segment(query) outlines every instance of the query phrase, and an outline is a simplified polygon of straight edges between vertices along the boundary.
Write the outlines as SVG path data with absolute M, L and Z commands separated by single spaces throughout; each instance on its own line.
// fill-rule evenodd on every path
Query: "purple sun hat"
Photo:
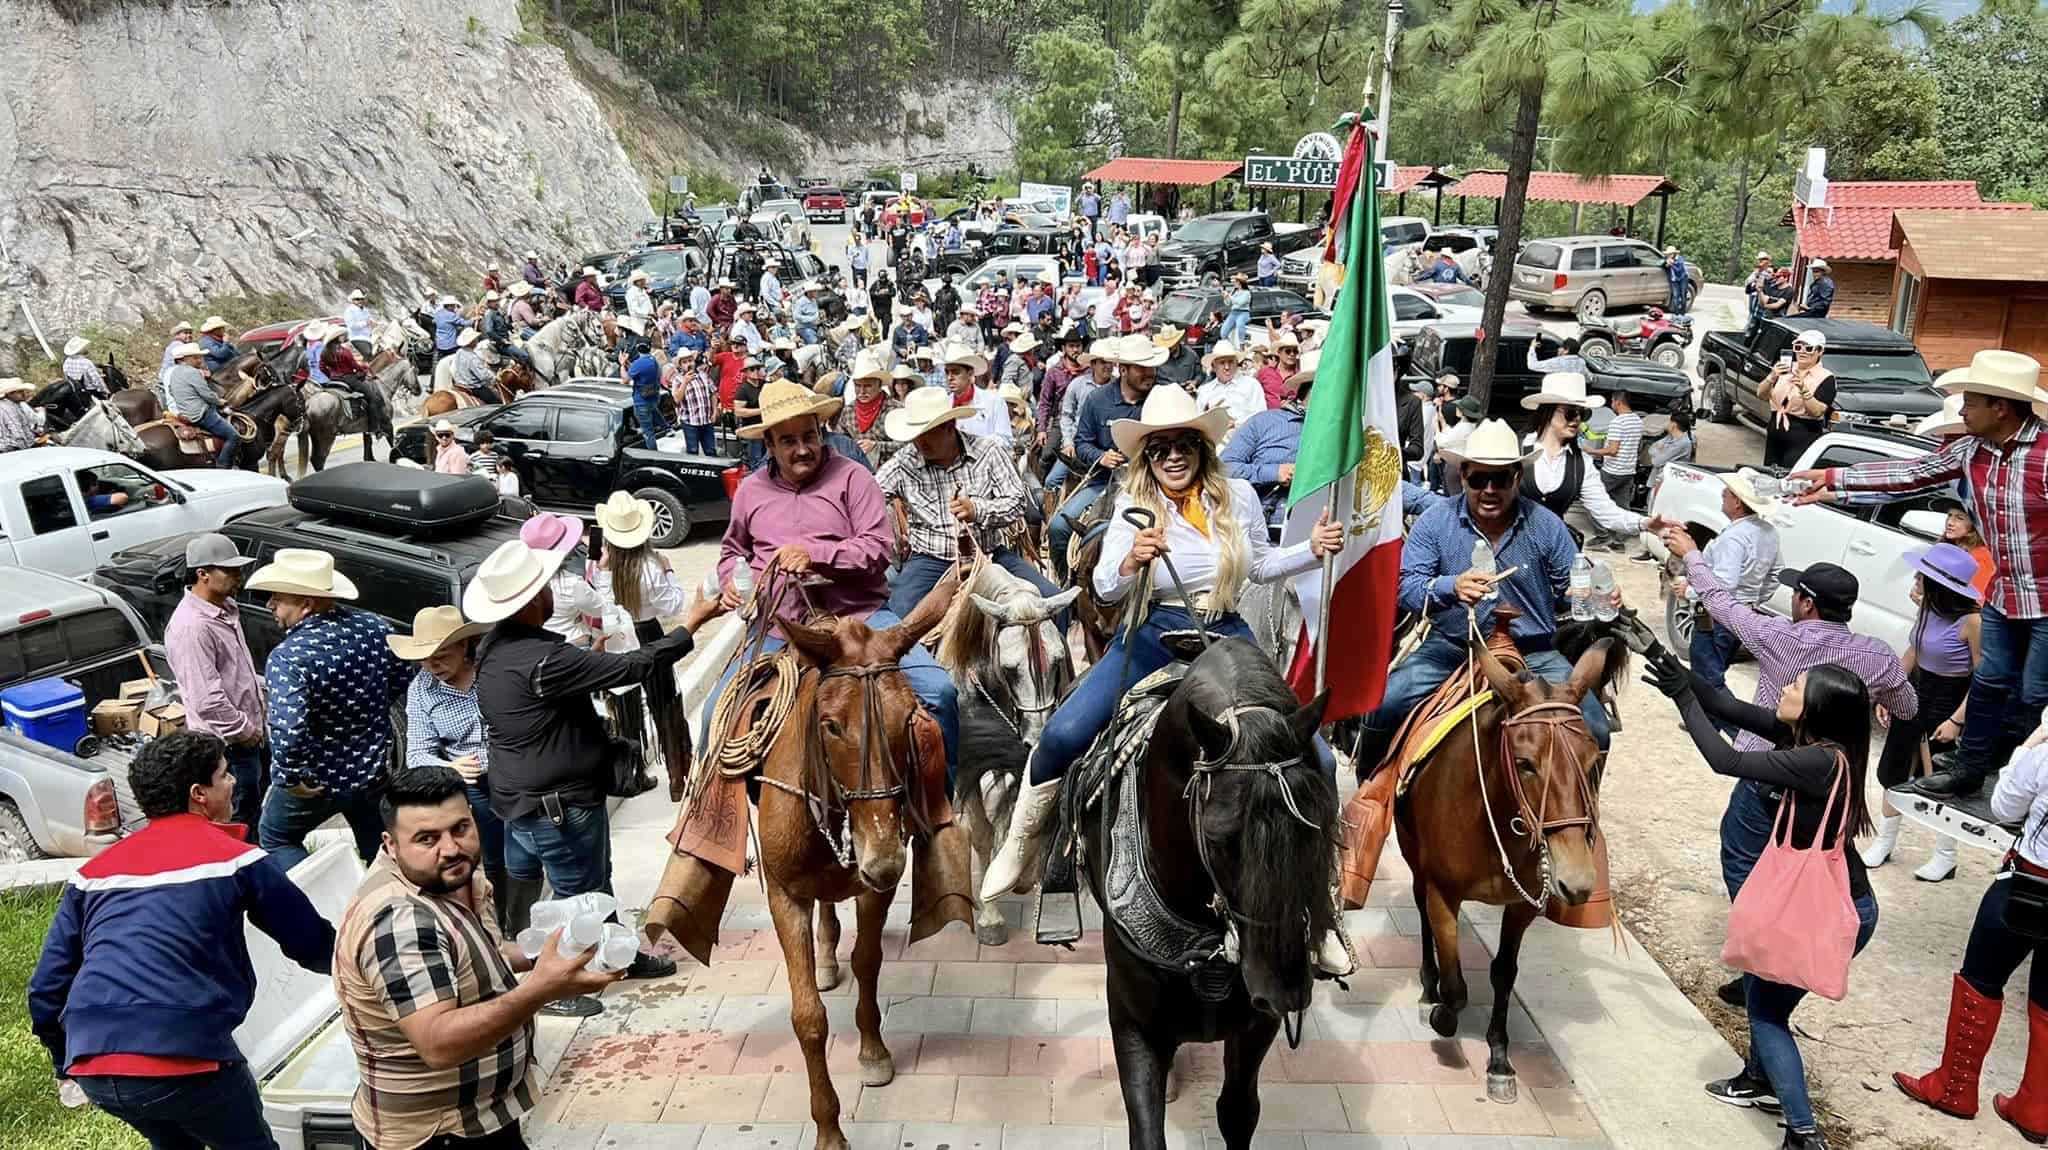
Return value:
M 1969 552 L 1953 544 L 1942 542 L 1926 548 L 1919 548 L 1907 552 L 1904 557 L 1907 564 L 1925 577 L 1973 601 L 1982 601 L 1982 593 L 1971 584 L 1977 573 L 1978 563 Z
M 571 552 L 581 540 L 585 527 L 580 519 L 543 512 L 528 519 L 521 525 L 520 538 L 535 551 Z

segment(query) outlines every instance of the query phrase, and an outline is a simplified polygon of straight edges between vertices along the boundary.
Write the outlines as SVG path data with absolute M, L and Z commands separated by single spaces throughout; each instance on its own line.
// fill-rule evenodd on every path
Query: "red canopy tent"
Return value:
M 1625 207 L 1628 211 L 1627 230 L 1632 231 L 1635 206 L 1646 198 L 1655 197 L 1659 201 L 1654 246 L 1663 247 L 1669 195 L 1683 189 L 1667 177 L 1659 175 L 1617 175 L 1590 177 L 1575 173 L 1531 172 L 1526 196 L 1533 201 L 1572 204 L 1575 229 L 1580 208 L 1588 204 Z M 1496 200 L 1495 219 L 1498 223 L 1498 202 L 1506 194 L 1507 172 L 1499 170 L 1472 171 L 1443 194 L 1460 197 L 1459 222 L 1465 223 L 1465 198 L 1472 197 Z

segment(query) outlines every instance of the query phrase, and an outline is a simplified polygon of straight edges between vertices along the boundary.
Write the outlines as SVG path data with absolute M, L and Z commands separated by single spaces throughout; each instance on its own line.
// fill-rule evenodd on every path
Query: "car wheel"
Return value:
M 1705 405 L 1708 409 L 1714 422 L 1725 424 L 1735 422 L 1733 402 L 1724 374 L 1716 372 L 1706 375 L 1703 387 Z
M 1683 661 L 1689 663 L 1690 640 L 1694 631 L 1694 606 L 1691 601 L 1680 595 L 1668 593 L 1666 603 L 1666 630 L 1671 650 Z
M 1653 361 L 1663 366 L 1675 369 L 1682 368 L 1684 363 L 1684 349 L 1676 343 L 1667 342 L 1657 347 L 1653 352 L 1651 357 Z
M 687 508 L 678 497 L 664 489 L 649 487 L 635 492 L 635 497 L 650 502 L 654 511 L 655 525 L 651 540 L 656 548 L 671 548 L 681 546 L 689 533 L 691 525 Z
M 1582 339 L 1579 349 L 1581 356 L 1586 357 L 1611 358 L 1615 353 L 1615 348 L 1612 342 L 1603 337 L 1590 337 Z
M 12 803 L 0 800 L 0 863 L 19 863 L 36 861 L 50 857 L 36 842 L 24 818 Z
M 1578 321 L 1583 325 L 1595 324 L 1604 317 L 1607 304 L 1606 295 L 1599 289 L 1590 289 L 1581 298 L 1574 310 Z

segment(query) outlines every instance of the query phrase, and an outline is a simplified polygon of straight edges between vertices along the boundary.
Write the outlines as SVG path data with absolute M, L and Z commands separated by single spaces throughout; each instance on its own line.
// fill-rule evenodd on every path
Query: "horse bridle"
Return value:
M 1042 714 L 1056 709 L 1060 702 L 1059 692 L 1046 681 L 1051 678 L 1051 661 L 1039 629 L 1047 621 L 1042 619 L 1028 624 L 998 624 L 997 635 L 1006 625 L 1027 627 L 1032 681 L 1041 699 L 1048 700 L 1034 705 L 1025 705 L 1016 699 L 1014 690 L 1003 684 L 1003 692 L 1008 698 L 1007 706 L 997 700 L 974 672 L 969 671 L 966 676 L 969 683 L 1013 735 L 1021 742 L 1026 741 L 1020 724 L 1011 720 L 1010 711 L 1014 710 L 1019 716 Z
M 1565 736 L 1570 732 L 1592 739 L 1579 704 L 1548 699 L 1517 710 L 1501 721 L 1500 757 L 1507 770 L 1510 794 L 1517 808 L 1509 820 L 1509 831 L 1525 840 L 1526 847 L 1539 855 L 1540 893 L 1534 896 L 1522 885 L 1508 856 L 1486 786 L 1486 760 L 1479 748 L 1475 713 L 1473 730 L 1475 769 L 1487 822 L 1507 879 L 1525 903 L 1541 911 L 1553 886 L 1553 865 L 1549 847 L 1549 836 L 1578 827 L 1597 829 L 1597 797 L 1592 790 L 1586 762 L 1567 744 Z M 1511 741 L 1514 727 L 1542 723 L 1548 740 L 1572 765 L 1574 778 L 1586 815 L 1548 819 L 1551 790 L 1547 773 L 1540 804 L 1532 806 L 1515 762 Z

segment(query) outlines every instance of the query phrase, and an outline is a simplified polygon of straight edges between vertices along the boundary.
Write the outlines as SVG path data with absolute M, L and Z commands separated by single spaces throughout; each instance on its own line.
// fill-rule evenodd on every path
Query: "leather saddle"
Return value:
M 166 412 L 161 419 L 137 426 L 134 430 L 138 433 L 153 427 L 167 427 L 173 434 L 175 443 L 181 454 L 200 456 L 217 456 L 221 446 L 221 440 L 201 427 L 173 413 Z M 258 429 L 253 418 L 236 411 L 227 411 L 225 416 L 245 441 L 256 437 Z

